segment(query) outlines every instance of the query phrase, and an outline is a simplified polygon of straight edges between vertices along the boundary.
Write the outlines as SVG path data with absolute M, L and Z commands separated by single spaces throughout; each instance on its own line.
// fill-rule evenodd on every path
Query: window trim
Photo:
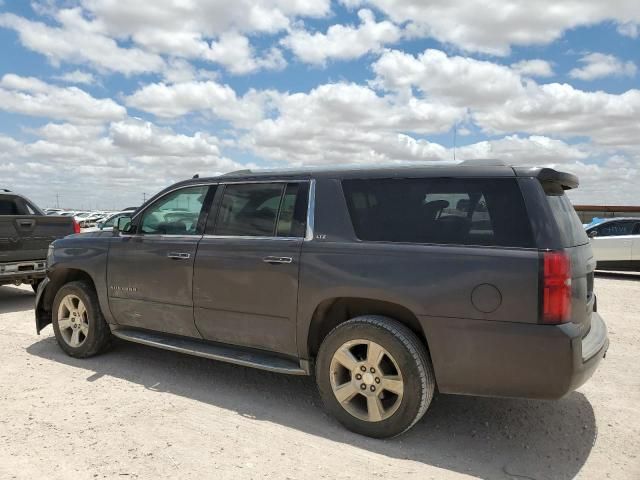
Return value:
M 131 221 L 135 228 L 135 232 L 129 234 L 120 232 L 120 237 L 132 237 L 136 236 L 155 237 L 163 236 L 173 238 L 185 236 L 181 235 L 145 234 L 138 233 L 138 221 L 145 212 L 160 199 L 180 189 L 202 186 L 211 187 L 223 187 L 227 185 L 237 184 L 274 183 L 309 183 L 305 235 L 302 237 L 265 237 L 221 236 L 203 233 L 201 237 L 210 239 L 214 238 L 237 239 L 254 239 L 263 240 L 268 239 L 291 240 L 297 240 L 302 239 L 306 242 L 314 240 L 315 213 L 316 179 L 301 179 L 291 178 L 289 179 L 239 180 L 203 182 L 178 186 L 167 191 L 139 210 L 131 217 Z M 223 192 L 225 188 L 219 189 L 211 200 L 211 204 L 207 206 L 203 204 L 203 208 L 209 208 L 209 214 L 214 213 L 212 210 L 215 206 L 215 214 L 217 220 L 219 205 L 216 204 L 216 197 L 219 191 Z M 188 235 L 189 238 L 193 238 L 193 235 Z
M 215 218 L 214 229 L 217 222 L 220 209 L 220 201 L 226 189 L 226 185 L 249 184 L 273 184 L 283 183 L 283 190 L 281 196 L 281 204 L 285 194 L 287 185 L 291 183 L 296 183 L 300 184 L 305 183 L 309 184 L 307 204 L 307 209 L 305 231 L 305 235 L 293 237 L 290 236 L 282 237 L 277 236 L 277 224 L 280 214 L 280 204 L 273 236 L 257 236 L 229 235 L 203 234 L 203 238 L 210 239 L 227 239 L 250 240 L 296 240 L 311 241 L 313 237 L 315 201 L 315 179 L 292 179 L 276 179 L 243 181 L 239 180 L 219 182 L 218 186 L 225 187 L 220 190 L 219 199 L 215 199 L 210 208 L 216 207 Z
M 357 243 L 374 244 L 401 245 L 408 246 L 427 246 L 444 247 L 467 248 L 502 249 L 525 251 L 537 251 L 538 247 L 534 244 L 530 246 L 496 245 L 488 245 L 469 243 L 416 242 L 381 240 L 373 240 L 363 239 L 359 237 L 356 231 L 353 217 L 349 205 L 349 200 L 343 184 L 344 180 L 368 180 L 372 177 L 356 177 L 352 178 L 340 178 L 341 187 L 353 229 L 354 238 Z M 490 180 L 496 177 L 477 177 L 473 176 L 467 177 L 451 177 L 429 176 L 420 176 L 418 177 L 375 177 L 375 180 L 390 180 L 421 179 L 432 180 L 449 179 L 469 181 L 470 180 Z M 526 204 L 524 196 L 521 189 L 519 188 L 525 209 L 526 211 Z M 532 229 L 531 234 L 535 235 Z M 509 177 L 500 177 L 503 178 L 511 178 Z

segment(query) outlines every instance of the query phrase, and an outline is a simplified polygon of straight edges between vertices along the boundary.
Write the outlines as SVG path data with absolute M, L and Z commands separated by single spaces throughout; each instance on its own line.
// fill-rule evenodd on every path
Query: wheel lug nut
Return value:
M 362 372 L 366 372 L 366 368 L 364 365 L 360 367 L 360 368 Z
M 380 382 L 380 378 L 376 377 L 375 380 L 375 381 L 378 385 Z
M 362 375 L 360 374 L 356 374 L 356 378 L 357 380 L 361 380 L 362 379 Z
M 371 385 L 370 389 L 373 393 L 376 389 L 377 388 L 373 385 Z
M 361 388 L 362 390 L 366 390 L 366 386 L 363 382 L 363 384 L 361 384 Z
M 371 366 L 370 371 L 371 373 L 375 373 L 375 369 L 372 367 Z

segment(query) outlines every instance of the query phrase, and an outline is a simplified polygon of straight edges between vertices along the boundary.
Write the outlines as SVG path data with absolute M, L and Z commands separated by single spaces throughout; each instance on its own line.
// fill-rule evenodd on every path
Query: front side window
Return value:
M 209 187 L 205 186 L 195 186 L 181 189 L 168 194 L 158 200 L 144 211 L 140 225 L 139 232 L 143 234 L 184 235 L 197 235 L 197 227 L 203 203 Z
M 521 192 L 515 180 L 509 179 L 396 178 L 390 179 L 356 179 L 343 181 L 343 189 L 356 234 L 359 239 L 369 241 L 471 245 L 488 245 L 522 247 L 533 247 L 533 238 Z
M 219 208 L 217 219 L 213 231 L 213 235 L 228 236 L 271 237 L 300 237 L 304 235 L 306 212 L 306 184 L 290 183 L 257 183 L 253 184 L 232 184 L 226 185 Z

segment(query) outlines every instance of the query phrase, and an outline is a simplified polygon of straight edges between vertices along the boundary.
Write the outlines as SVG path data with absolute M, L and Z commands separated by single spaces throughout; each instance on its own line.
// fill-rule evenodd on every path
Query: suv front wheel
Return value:
M 58 343 L 63 350 L 72 357 L 83 358 L 93 356 L 107 348 L 111 339 L 110 329 L 104 318 L 100 309 L 96 293 L 92 286 L 82 281 L 73 281 L 62 286 L 54 298 L 52 316 L 53 329 Z
M 411 428 L 425 413 L 433 397 L 435 386 L 433 371 L 426 349 L 415 334 L 403 324 L 387 317 L 368 315 L 355 318 L 341 324 L 331 331 L 324 340 L 317 356 L 316 377 L 320 394 L 327 409 L 347 428 L 357 433 L 372 437 L 381 438 L 396 436 Z

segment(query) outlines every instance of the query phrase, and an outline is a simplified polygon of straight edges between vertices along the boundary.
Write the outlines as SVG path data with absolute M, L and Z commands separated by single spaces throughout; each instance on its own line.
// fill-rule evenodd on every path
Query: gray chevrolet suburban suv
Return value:
M 406 431 L 424 415 L 437 388 L 442 393 L 555 399 L 570 393 L 589 378 L 608 348 L 607 328 L 598 314 L 593 289 L 595 263 L 587 236 L 564 191 L 579 186 L 576 176 L 546 168 L 523 168 L 485 163 L 453 166 L 262 172 L 242 171 L 207 179 L 196 178 L 175 184 L 156 195 L 128 219 L 121 219 L 115 231 L 76 235 L 54 242 L 48 254 L 48 275 L 37 294 L 36 323 L 38 333 L 51 322 L 60 348 L 73 357 L 87 357 L 105 350 L 112 337 L 171 350 L 287 374 L 315 376 L 324 405 L 346 428 L 371 437 L 390 437 Z

